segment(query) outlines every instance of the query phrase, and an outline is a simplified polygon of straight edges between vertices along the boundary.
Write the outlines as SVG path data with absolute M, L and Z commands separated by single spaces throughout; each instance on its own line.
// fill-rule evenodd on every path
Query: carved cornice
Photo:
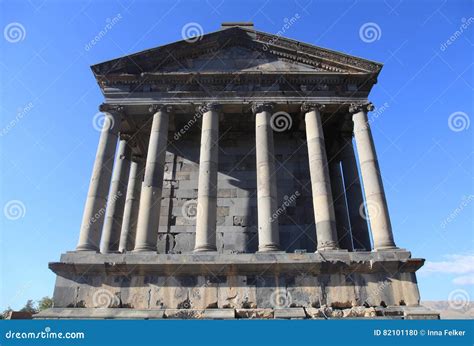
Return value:
M 315 110 L 321 111 L 325 108 L 325 104 L 315 103 L 306 102 L 302 104 L 301 109 L 304 113 L 309 112 Z
M 261 32 L 256 32 L 256 40 L 262 42 L 267 45 L 286 48 L 299 53 L 301 52 L 309 55 L 305 58 L 310 61 L 314 61 L 314 57 L 321 59 L 327 60 L 341 64 L 346 67 L 350 66 L 354 68 L 376 73 L 380 71 L 382 65 L 377 63 L 351 56 L 307 44 L 281 37 L 275 40 L 275 35 L 273 35 Z M 334 72 L 338 72 L 336 66 Z M 330 67 L 328 64 L 326 67 Z M 339 66 L 343 68 L 345 67 Z M 288 54 L 291 55 L 295 54 Z
M 352 114 L 357 113 L 362 111 L 367 113 L 368 112 L 373 110 L 374 109 L 374 105 L 370 102 L 366 102 L 362 103 L 354 103 L 350 104 L 349 108 L 349 112 Z
M 274 107 L 275 104 L 272 102 L 253 102 L 251 105 L 252 112 L 255 114 L 260 113 L 266 111 L 271 113 L 273 111 Z
M 149 108 L 149 112 L 153 114 L 160 112 L 171 113 L 173 109 L 174 108 L 170 105 L 158 104 L 152 104 Z

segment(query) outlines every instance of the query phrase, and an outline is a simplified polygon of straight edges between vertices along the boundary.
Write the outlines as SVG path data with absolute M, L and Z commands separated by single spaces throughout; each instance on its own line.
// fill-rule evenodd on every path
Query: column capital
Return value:
M 374 105 L 370 102 L 363 102 L 359 103 L 354 103 L 350 104 L 349 108 L 349 112 L 353 114 L 357 113 L 362 111 L 367 113 L 368 112 L 373 110 L 374 109 Z
M 124 107 L 119 105 L 113 105 L 105 103 L 101 103 L 103 104 L 99 105 L 99 111 L 102 112 L 113 114 L 120 114 L 124 113 Z
M 149 108 L 149 112 L 153 114 L 160 112 L 171 113 L 173 108 L 171 105 L 159 104 L 151 104 Z
M 216 102 L 206 102 L 196 107 L 197 112 L 201 114 L 203 114 L 209 111 L 213 111 L 217 112 L 221 111 L 222 107 L 222 105 Z
M 325 105 L 323 104 L 318 103 L 304 102 L 301 107 L 301 110 L 306 113 L 314 110 L 322 111 L 325 107 Z
M 131 160 L 135 162 L 137 162 L 141 163 L 145 161 L 142 155 L 138 155 L 132 154 Z
M 119 136 L 121 140 L 123 140 L 130 141 L 133 137 L 134 136 L 130 133 L 122 132 L 121 131 Z
M 263 111 L 272 112 L 274 108 L 275 104 L 272 102 L 252 102 L 251 107 L 253 113 L 255 114 L 263 112 Z

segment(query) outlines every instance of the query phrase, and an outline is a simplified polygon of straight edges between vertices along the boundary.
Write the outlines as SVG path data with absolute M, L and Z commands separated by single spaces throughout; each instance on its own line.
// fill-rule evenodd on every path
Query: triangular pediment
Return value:
M 173 60 L 156 68 L 155 72 L 175 72 L 179 73 L 194 72 L 204 73 L 215 72 L 278 72 L 282 71 L 291 72 L 307 72 L 314 71 L 329 72 L 330 70 L 326 69 L 322 66 L 318 67 L 303 63 L 279 56 L 270 52 L 253 49 L 238 44 L 236 45 L 230 45 L 216 52 L 208 53 L 191 58 L 178 61 Z
M 204 35 L 197 42 L 180 41 L 119 58 L 92 66 L 92 70 L 98 79 L 122 75 L 126 76 L 147 74 L 192 73 L 214 73 L 231 72 L 289 73 L 322 74 L 366 74 L 377 75 L 383 66 L 378 63 L 296 41 L 275 35 L 265 33 L 242 27 L 232 27 Z

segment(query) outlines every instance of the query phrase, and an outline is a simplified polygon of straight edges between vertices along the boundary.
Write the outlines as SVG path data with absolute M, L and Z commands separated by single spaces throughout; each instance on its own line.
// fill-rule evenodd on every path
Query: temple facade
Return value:
M 396 245 L 370 125 L 373 107 L 368 98 L 382 68 L 378 63 L 255 30 L 250 23 L 225 23 L 221 29 L 192 42 L 185 40 L 94 65 L 92 69 L 105 99 L 101 107 L 103 124 L 84 210 L 77 248 L 62 255 L 60 261 L 50 263 L 50 267 L 57 275 L 53 308 L 42 313 L 42 317 L 77 318 L 309 318 L 394 316 L 407 318 L 437 316 L 421 307 L 415 272 L 425 262 Z

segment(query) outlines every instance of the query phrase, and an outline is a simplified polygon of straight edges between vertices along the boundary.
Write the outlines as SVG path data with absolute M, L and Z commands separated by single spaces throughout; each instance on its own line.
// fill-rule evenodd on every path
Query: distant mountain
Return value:
M 474 319 L 474 302 L 464 302 L 457 304 L 456 302 L 440 301 L 422 301 L 421 305 L 432 310 L 439 312 L 441 319 Z

